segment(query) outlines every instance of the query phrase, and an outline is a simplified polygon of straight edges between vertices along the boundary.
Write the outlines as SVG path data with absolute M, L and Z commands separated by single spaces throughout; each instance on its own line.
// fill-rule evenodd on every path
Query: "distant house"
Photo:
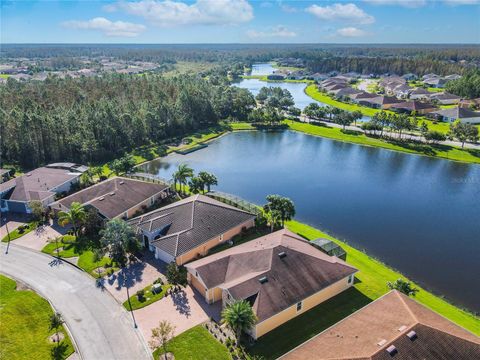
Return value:
M 439 78 L 429 78 L 424 80 L 423 82 L 427 85 L 434 88 L 443 88 L 447 81 L 443 78 Z
M 418 76 L 416 74 L 410 73 L 406 73 L 408 74 L 405 74 L 401 77 L 407 81 L 413 81 L 418 79 Z
M 51 204 L 51 208 L 58 211 L 64 211 L 68 210 L 73 202 L 77 202 L 83 205 L 87 208 L 93 208 L 97 210 L 99 215 L 105 219 L 121 218 L 126 219 L 132 217 L 136 212 L 151 206 L 158 200 L 167 198 L 169 194 L 169 186 L 127 178 L 118 177 L 114 177 L 99 183 L 75 193 Z
M 226 204 L 203 195 L 195 195 L 132 219 L 127 222 L 133 226 L 137 234 L 142 238 L 142 242 L 146 248 L 155 253 L 155 258 L 169 263 L 175 261 L 179 266 L 201 256 L 207 255 L 208 251 L 214 247 L 227 241 L 244 230 L 254 226 L 255 215 Z
M 460 107 L 467 108 L 480 108 L 480 98 L 475 98 L 477 99 L 466 99 L 460 100 L 459 105 Z
M 350 95 L 351 100 L 356 103 L 360 103 L 364 100 L 366 99 L 370 99 L 378 97 L 379 95 L 371 93 L 365 92 L 360 92 L 362 93 L 354 94 Z M 368 106 L 370 106 L 369 104 Z
M 450 123 L 458 120 L 463 123 L 476 124 L 480 124 L 480 112 L 476 112 L 467 108 L 457 107 L 456 108 L 444 109 L 432 112 L 429 116 L 434 117 L 442 121 L 448 122 Z
M 405 84 L 401 84 L 394 87 L 392 91 L 394 95 L 400 98 L 407 98 L 408 96 L 412 90 L 412 88 Z
M 82 173 L 81 166 L 73 164 L 74 166 L 68 168 L 50 167 L 50 165 L 33 170 L 19 177 L 14 178 L 0 184 L 0 192 L 1 200 L 0 207 L 1 211 L 6 211 L 22 213 L 30 213 L 29 203 L 32 201 L 40 201 L 45 207 L 54 202 L 56 194 L 70 191 L 73 185 L 77 184 Z
M 288 230 L 284 229 L 242 244 L 193 262 L 186 265 L 189 283 L 199 291 L 207 303 L 222 302 L 222 308 L 238 300 L 245 300 L 250 303 L 258 319 L 255 327 L 249 330 L 250 336 L 255 339 L 259 338 L 277 327 L 351 287 L 354 282 L 354 275 L 358 270 L 338 258 L 330 256 L 317 249 L 304 239 Z
M 452 74 L 444 77 L 447 81 L 457 80 L 461 78 L 461 75 L 456 74 Z
M 0 184 L 8 180 L 10 176 L 11 172 L 11 170 L 9 169 L 1 169 L 0 167 Z
M 319 73 L 315 73 L 313 74 L 308 76 L 308 78 L 318 82 L 318 81 L 322 81 L 328 78 L 328 75 Z
M 322 87 L 329 93 L 333 93 L 334 94 L 338 91 L 347 87 L 347 84 L 339 83 L 337 84 L 333 84 L 326 86 Z
M 371 98 L 365 98 L 361 99 L 358 103 L 362 105 L 368 106 L 379 109 L 387 109 L 391 108 L 394 104 L 401 102 L 401 101 L 394 97 L 384 96 L 382 95 L 378 96 Z
M 338 98 L 342 98 L 349 97 L 356 94 L 362 93 L 362 91 L 360 90 L 354 89 L 350 87 L 346 87 L 341 89 L 333 91 L 332 91 L 335 95 Z
M 480 338 L 455 324 L 400 292 L 393 290 L 382 297 L 372 302 L 294 349 L 279 359 L 284 360 L 302 360 L 306 359 L 329 360 L 349 360 L 353 359 L 372 360 L 387 360 L 391 359 L 412 360 L 437 359 L 446 360 L 467 360 L 480 358 Z
M 430 97 L 430 98 L 433 102 L 434 100 L 438 102 L 439 104 L 446 105 L 458 104 L 461 99 L 461 97 L 459 96 L 447 93 L 432 93 Z
M 421 87 L 419 87 L 414 89 L 410 92 L 409 97 L 412 100 L 426 100 L 430 98 L 430 95 L 434 94 L 425 89 Z
M 396 111 L 410 114 L 410 113 L 414 111 L 418 114 L 422 114 L 422 115 L 433 111 L 437 109 L 434 105 L 413 100 L 414 101 L 408 101 L 395 104 L 390 107 L 390 109 Z
M 436 74 L 432 73 L 430 73 L 422 76 L 422 80 L 424 80 L 432 78 L 439 78 L 440 76 Z

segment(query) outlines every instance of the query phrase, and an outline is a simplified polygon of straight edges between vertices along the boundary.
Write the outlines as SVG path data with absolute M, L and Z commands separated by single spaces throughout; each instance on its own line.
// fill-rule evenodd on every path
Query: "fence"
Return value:
M 249 212 L 257 215 L 261 212 L 260 208 L 256 205 L 245 200 L 241 198 L 231 194 L 215 191 L 210 191 L 207 195 L 217 200 L 227 204 Z
M 171 187 L 173 187 L 173 183 L 171 180 L 167 180 L 158 176 L 146 173 L 134 173 L 132 174 L 127 174 L 126 176 L 133 179 L 141 180 L 149 182 L 157 183 L 163 185 Z

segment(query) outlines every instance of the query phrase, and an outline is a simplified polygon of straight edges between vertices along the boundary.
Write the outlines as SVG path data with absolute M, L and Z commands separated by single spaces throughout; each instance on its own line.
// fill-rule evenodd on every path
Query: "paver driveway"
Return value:
M 64 235 L 66 232 L 68 230 L 57 225 L 52 225 L 50 226 L 46 225 L 38 228 L 30 232 L 15 240 L 14 241 L 15 244 L 29 248 L 34 250 L 41 251 L 45 245 L 50 241 L 48 240 L 53 240 L 57 237 Z
M 151 329 L 158 326 L 159 321 L 166 320 L 175 325 L 175 336 L 189 329 L 206 321 L 211 317 L 218 318 L 221 306 L 221 302 L 211 305 L 206 304 L 203 297 L 188 285 L 184 290 L 172 296 L 168 296 L 144 308 L 135 311 L 134 313 L 138 324 L 144 335 L 145 339 L 149 340 L 151 335 Z

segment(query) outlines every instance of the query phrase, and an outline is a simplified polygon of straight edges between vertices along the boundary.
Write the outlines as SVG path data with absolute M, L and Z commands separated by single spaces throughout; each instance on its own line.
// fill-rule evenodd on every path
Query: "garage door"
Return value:
M 171 255 L 157 248 L 154 250 L 156 251 L 155 254 L 156 259 L 159 259 L 167 263 L 170 263 L 174 261 L 174 257 Z

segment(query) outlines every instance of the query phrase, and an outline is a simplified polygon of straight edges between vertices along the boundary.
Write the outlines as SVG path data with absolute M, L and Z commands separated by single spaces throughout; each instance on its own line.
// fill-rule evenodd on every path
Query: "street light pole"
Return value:
M 124 271 L 124 285 L 126 288 L 127 296 L 130 312 L 131 313 L 135 329 L 137 328 L 137 324 L 135 318 L 131 303 L 129 292 L 128 283 L 127 285 L 126 275 Z
M 5 253 L 6 254 L 8 254 L 9 247 L 11 238 L 10 237 L 9 229 L 8 228 L 8 223 L 7 218 L 4 218 L 6 228 L 8 236 L 8 240 L 7 247 Z

